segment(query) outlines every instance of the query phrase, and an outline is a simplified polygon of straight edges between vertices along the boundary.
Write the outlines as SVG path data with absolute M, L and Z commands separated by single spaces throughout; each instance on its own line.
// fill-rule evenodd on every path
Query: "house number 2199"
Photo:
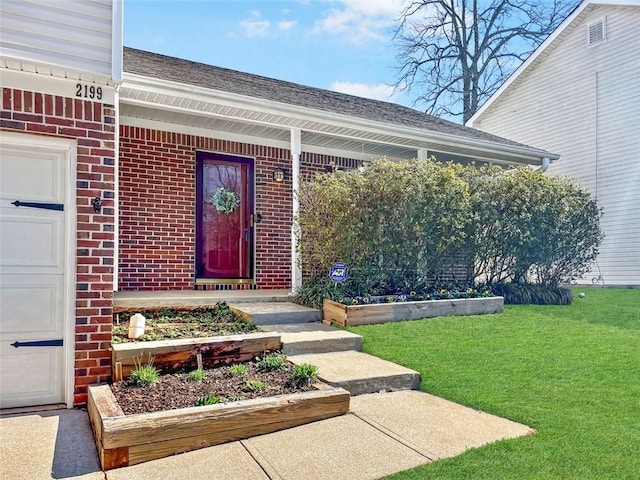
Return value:
M 79 82 L 76 86 L 76 92 L 75 96 L 77 97 L 93 99 L 101 100 L 103 94 L 102 87 L 99 86 L 97 87 L 93 85 L 84 85 Z

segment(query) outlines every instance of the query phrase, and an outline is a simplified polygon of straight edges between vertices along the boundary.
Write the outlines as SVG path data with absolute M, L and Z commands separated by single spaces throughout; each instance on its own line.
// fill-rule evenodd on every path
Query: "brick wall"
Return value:
M 291 280 L 290 256 L 291 250 L 292 195 L 290 174 L 282 184 L 270 179 L 274 168 L 291 169 L 290 154 L 287 150 L 126 126 L 120 128 L 119 196 L 120 212 L 119 235 L 119 290 L 195 289 L 195 165 L 196 151 L 200 150 L 255 158 L 255 212 L 262 214 L 262 222 L 256 225 L 255 282 L 257 288 L 269 289 L 290 288 Z
M 195 289 L 195 159 L 197 150 L 255 158 L 255 212 L 261 214 L 263 220 L 256 225 L 255 262 L 255 289 L 287 289 L 291 287 L 291 247 L 292 201 L 291 159 L 289 150 L 128 126 L 120 126 L 119 194 L 119 290 Z M 356 161 L 303 153 L 301 160 L 301 176 L 307 178 L 331 165 L 352 168 L 358 165 Z M 272 180 L 272 173 L 278 167 L 288 171 L 284 182 L 279 183 Z M 232 288 L 231 285 L 199 285 L 198 288 Z
M 110 380 L 111 359 L 109 350 L 111 341 L 114 262 L 114 206 L 115 164 L 114 154 L 115 140 L 115 112 L 113 106 L 71 98 L 7 88 L 2 89 L 2 110 L 0 114 L 0 127 L 4 130 L 69 138 L 77 140 L 77 173 L 76 184 L 77 206 L 77 236 L 75 346 L 75 371 L 74 404 L 87 403 L 87 385 Z M 101 213 L 94 213 L 90 200 L 95 197 L 103 198 L 103 207 Z
M 195 198 L 195 170 L 193 136 L 128 127 L 120 127 L 119 189 L 119 269 L 118 290 L 193 289 L 194 242 L 195 234 L 194 214 Z

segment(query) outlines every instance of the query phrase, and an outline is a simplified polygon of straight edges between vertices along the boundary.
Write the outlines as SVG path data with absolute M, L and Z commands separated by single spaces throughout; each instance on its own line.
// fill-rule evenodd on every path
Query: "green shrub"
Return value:
M 229 371 L 230 375 L 236 377 L 243 376 L 247 374 L 247 367 L 243 364 L 234 364 L 229 367 Z
M 221 397 L 217 396 L 212 393 L 213 394 L 206 395 L 199 397 L 196 401 L 195 406 L 201 406 L 212 405 L 220 403 L 222 403 L 223 399 Z
M 300 364 L 294 366 L 292 378 L 294 385 L 299 386 L 308 386 L 314 382 L 318 377 L 318 369 L 315 365 L 307 364 Z
M 440 272 L 451 270 L 455 257 L 459 254 L 470 214 L 468 188 L 462 177 L 463 166 L 455 164 L 438 164 L 432 161 L 395 162 L 379 160 L 361 169 L 319 175 L 312 181 L 302 183 L 299 194 L 300 204 L 298 246 L 303 271 L 313 277 L 326 278 L 330 266 L 337 261 L 342 261 L 348 266 L 350 274 L 343 287 L 353 294 L 368 294 L 383 290 L 409 289 L 418 284 L 425 284 Z
M 203 381 L 206 377 L 206 372 L 202 369 L 196 369 L 198 370 L 191 371 L 188 376 L 189 380 L 199 382 Z
M 545 175 L 528 167 L 507 170 L 496 167 L 480 167 L 438 163 L 434 161 L 393 162 L 380 160 L 360 169 L 318 175 L 313 180 L 301 183 L 300 198 L 299 229 L 296 235 L 300 264 L 306 278 L 296 298 L 299 303 L 320 308 L 323 299 L 346 295 L 351 296 L 383 295 L 431 287 L 463 290 L 479 283 L 493 285 L 505 283 L 538 284 L 556 287 L 580 277 L 589 270 L 603 238 L 599 223 L 602 212 L 587 191 L 568 179 Z M 330 266 L 339 260 L 349 268 L 349 276 L 336 293 L 327 278 Z
M 566 178 L 547 176 L 528 168 L 520 168 L 502 172 L 494 167 L 484 167 L 479 169 L 467 169 L 465 176 L 470 188 L 473 215 L 469 230 L 467 246 L 467 256 L 474 259 L 475 270 L 471 278 L 492 285 L 511 282 L 522 283 L 539 283 L 551 286 L 557 286 L 580 277 L 589 270 L 591 262 L 596 258 L 603 235 L 598 222 L 602 213 L 588 192 Z
M 492 289 L 495 295 L 503 296 L 505 304 L 527 304 L 550 305 L 571 305 L 573 298 L 573 294 L 571 290 L 567 288 L 538 284 L 524 284 L 508 283 L 502 284 L 494 285 Z

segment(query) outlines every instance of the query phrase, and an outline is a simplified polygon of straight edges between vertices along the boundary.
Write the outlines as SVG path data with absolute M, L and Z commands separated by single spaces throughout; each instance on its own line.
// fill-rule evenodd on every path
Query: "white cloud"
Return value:
M 403 0 L 337 0 L 337 3 L 343 4 L 345 7 L 361 13 L 368 16 L 384 16 L 394 18 L 402 11 Z
M 394 87 L 389 85 L 384 84 L 372 85 L 360 83 L 346 82 L 337 81 L 332 83 L 330 89 L 338 92 L 367 98 L 386 101 L 392 101 L 394 96 Z
M 284 31 L 289 30 L 294 27 L 297 23 L 298 22 L 293 20 L 289 21 L 283 20 L 278 23 L 278 26 L 279 30 Z
M 240 23 L 244 29 L 245 35 L 250 38 L 264 36 L 268 34 L 270 23 L 268 20 L 264 20 L 259 12 L 253 10 L 250 17 L 240 22 Z
M 314 30 L 317 33 L 346 34 L 350 41 L 357 43 L 361 43 L 367 40 L 383 40 L 388 38 L 387 32 L 392 27 L 402 11 L 403 0 L 330 0 L 335 6 L 326 11 L 324 17 L 316 22 Z

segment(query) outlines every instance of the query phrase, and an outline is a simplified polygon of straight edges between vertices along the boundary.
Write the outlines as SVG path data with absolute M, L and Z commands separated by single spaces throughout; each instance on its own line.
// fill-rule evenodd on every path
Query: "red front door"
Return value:
M 197 278 L 204 279 L 237 280 L 252 278 L 253 242 L 253 159 L 201 152 L 197 152 L 196 198 L 197 204 L 196 213 L 197 217 L 196 266 Z

